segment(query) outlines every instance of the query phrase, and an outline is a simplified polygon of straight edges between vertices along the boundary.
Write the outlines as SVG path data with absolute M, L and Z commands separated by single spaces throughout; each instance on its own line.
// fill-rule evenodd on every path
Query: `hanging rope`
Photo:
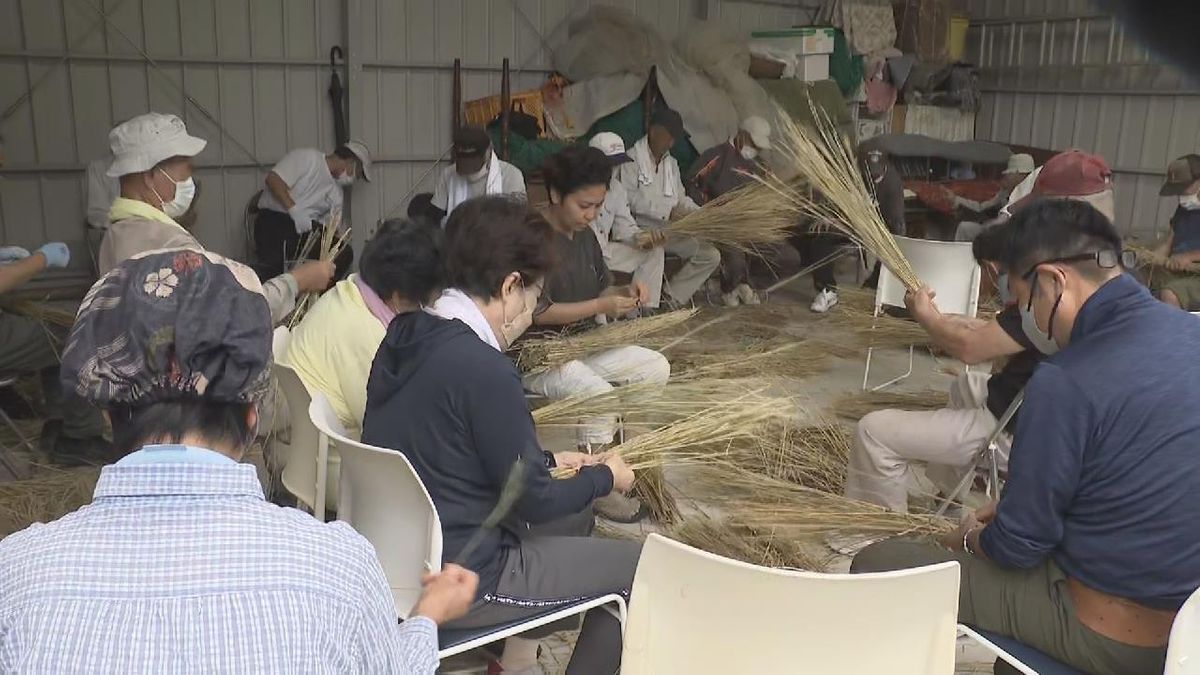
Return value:
M 209 111 L 198 101 L 185 91 L 183 87 L 172 80 L 153 58 L 118 26 L 111 19 L 93 0 L 80 0 L 91 7 L 103 20 L 106 24 L 140 54 L 146 62 L 152 66 L 166 81 L 216 127 L 218 131 L 258 165 L 263 164 L 256 155 L 221 125 L 219 119 Z

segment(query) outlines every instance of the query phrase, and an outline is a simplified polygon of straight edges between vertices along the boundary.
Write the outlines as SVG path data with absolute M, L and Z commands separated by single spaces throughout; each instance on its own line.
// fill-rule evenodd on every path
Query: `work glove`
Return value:
M 312 219 L 305 210 L 297 206 L 294 206 L 288 211 L 293 221 L 298 234 L 303 235 L 311 231 L 312 227 Z
M 53 268 L 64 268 L 69 264 L 70 258 L 70 251 L 67 245 L 61 242 L 51 242 L 45 244 L 36 251 L 42 254 L 45 258 L 47 262 L 47 266 Z
M 29 257 L 30 253 L 27 249 L 17 246 L 7 246 L 5 247 L 0 247 L 0 264 L 8 263 L 20 260 Z

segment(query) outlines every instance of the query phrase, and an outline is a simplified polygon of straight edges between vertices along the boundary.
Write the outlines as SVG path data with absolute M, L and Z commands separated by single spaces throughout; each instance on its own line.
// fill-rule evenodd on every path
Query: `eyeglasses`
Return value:
M 1094 260 L 1101 269 L 1112 269 L 1119 266 L 1126 269 L 1136 266 L 1137 259 L 1136 252 L 1129 250 L 1118 252 L 1111 249 L 1102 250 L 1045 260 L 1032 265 L 1027 272 L 1022 275 L 1022 280 L 1029 282 L 1039 266 L 1057 263 L 1074 263 Z

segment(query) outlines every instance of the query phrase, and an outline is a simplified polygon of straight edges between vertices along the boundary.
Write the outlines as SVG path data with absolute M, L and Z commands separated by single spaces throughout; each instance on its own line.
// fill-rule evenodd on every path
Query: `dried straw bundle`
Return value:
M 727 465 L 704 472 L 713 485 L 721 488 L 714 495 L 736 523 L 789 538 L 836 532 L 845 535 L 883 536 L 906 535 L 935 535 L 951 531 L 955 524 L 946 519 L 928 515 L 896 513 L 875 505 L 848 499 L 842 496 Z
M 827 571 L 827 563 L 808 552 L 796 541 L 758 532 L 751 528 L 726 522 L 719 522 L 705 516 L 697 516 L 679 525 L 668 532 L 668 536 L 686 544 L 714 554 L 752 564 L 768 567 L 798 569 L 817 572 Z
M 849 437 L 840 426 L 827 423 L 799 426 L 789 423 L 774 425 L 756 439 L 754 444 L 743 448 L 739 459 L 746 470 L 767 475 L 773 478 L 840 495 L 844 486 L 851 445 Z
M 855 421 L 872 412 L 883 409 L 922 410 L 935 410 L 948 407 L 947 392 L 930 389 L 913 392 L 864 391 L 846 394 L 836 400 L 831 408 L 840 417 Z
M 685 309 L 631 320 L 615 322 L 578 334 L 557 336 L 523 341 L 518 358 L 518 365 L 524 372 L 535 372 L 559 366 L 601 350 L 633 343 L 640 343 L 645 346 L 646 337 L 666 331 L 682 324 L 696 314 L 696 309 Z M 671 340 L 664 336 L 657 343 L 665 344 Z
M 769 174 L 754 177 L 762 184 L 790 203 L 795 213 L 841 232 L 877 257 L 907 288 L 916 289 L 921 283 L 889 231 L 877 207 L 872 188 L 863 180 L 854 151 L 849 141 L 823 111 L 811 106 L 815 129 L 804 128 L 786 114 L 777 115 L 780 125 L 775 146 L 779 157 L 807 182 L 807 186 Z
M 841 331 L 849 332 L 855 343 L 862 349 L 869 347 L 894 347 L 925 346 L 932 344 L 932 340 L 928 333 L 915 321 L 883 315 L 876 317 L 869 311 L 865 312 L 849 307 L 839 306 L 827 315 L 826 323 Z
M 1194 264 L 1186 266 L 1181 270 L 1171 270 L 1169 264 L 1169 257 L 1163 255 L 1154 249 L 1131 245 L 1126 248 L 1136 253 L 1137 267 L 1141 269 L 1148 270 L 1152 273 L 1156 271 L 1169 271 L 1187 274 L 1200 274 L 1200 264 Z
M 0 302 L 0 309 L 13 314 L 28 317 L 44 324 L 66 328 L 71 328 L 75 320 L 75 314 L 38 301 L 26 299 L 6 299 Z
M 698 379 L 672 381 L 665 385 L 641 384 L 615 388 L 603 393 L 573 397 L 551 402 L 532 411 L 533 419 L 538 426 L 578 426 L 584 418 L 606 415 L 623 415 L 627 426 L 644 426 L 655 427 L 665 425 L 685 417 L 706 411 L 744 395 L 766 391 L 771 385 L 770 381 L 759 379 L 730 380 Z
M 709 350 L 682 355 L 672 362 L 678 378 L 684 379 L 695 378 L 805 378 L 826 371 L 830 364 L 830 354 L 813 342 L 798 340 L 783 341 L 774 340 L 740 348 Z
M 99 468 L 73 471 L 54 470 L 26 480 L 0 482 L 0 538 L 35 523 L 52 521 L 91 502 L 93 492 L 99 473 Z
M 671 492 L 663 471 L 662 467 L 652 467 L 638 472 L 632 494 L 646 506 L 652 519 L 660 524 L 673 524 L 680 521 L 680 513 L 678 505 L 674 496 Z
M 670 232 L 693 237 L 757 255 L 757 245 L 786 241 L 796 223 L 795 210 L 785 195 L 762 184 L 753 182 L 725 193 L 705 204 L 702 208 L 668 224 L 667 228 Z
M 341 216 L 341 209 L 333 209 L 327 218 L 320 233 L 310 231 L 302 244 L 298 258 L 302 260 L 308 257 L 309 253 L 315 249 L 318 254 L 317 260 L 329 262 L 333 262 L 342 251 L 350 243 L 351 231 L 350 227 L 340 232 Z M 289 328 L 293 328 L 300 322 L 310 306 L 319 297 L 320 293 L 306 293 L 298 301 L 289 321 Z

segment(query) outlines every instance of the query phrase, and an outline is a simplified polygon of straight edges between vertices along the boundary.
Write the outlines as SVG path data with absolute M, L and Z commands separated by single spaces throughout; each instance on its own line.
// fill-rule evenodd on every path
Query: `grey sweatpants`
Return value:
M 1138 675 L 1163 673 L 1167 648 L 1146 648 L 1124 645 L 1096 633 L 1080 623 L 1065 585 L 1067 576 L 1049 559 L 1034 568 L 1019 570 L 1002 568 L 987 560 L 961 552 L 952 552 L 931 539 L 898 539 L 878 543 L 863 549 L 853 560 L 851 571 L 857 573 L 899 570 L 954 560 L 960 563 L 961 573 L 958 618 L 961 623 L 1011 637 L 1075 668 L 1099 675 Z
M 556 605 L 564 606 L 583 598 L 619 593 L 628 599 L 642 544 L 638 542 L 580 536 L 550 536 L 549 531 L 576 531 L 585 526 L 580 519 L 573 519 L 573 523 L 541 530 L 522 539 L 519 546 L 506 551 L 503 571 L 496 592 L 486 595 L 484 603 L 475 607 L 463 618 L 447 624 L 447 628 L 476 628 L 504 623 L 542 613 Z M 622 646 L 620 622 L 601 607 L 586 612 L 580 634 L 566 671 L 567 675 L 611 675 L 619 671 Z
M 64 333 L 50 334 L 48 328 L 38 321 L 22 316 L 0 313 L 0 373 L 36 373 L 40 375 L 48 419 L 62 419 L 62 436 L 71 438 L 83 439 L 101 436 L 103 424 L 100 412 L 71 392 L 63 392 L 59 377 L 60 364 L 58 355 L 62 348 Z

